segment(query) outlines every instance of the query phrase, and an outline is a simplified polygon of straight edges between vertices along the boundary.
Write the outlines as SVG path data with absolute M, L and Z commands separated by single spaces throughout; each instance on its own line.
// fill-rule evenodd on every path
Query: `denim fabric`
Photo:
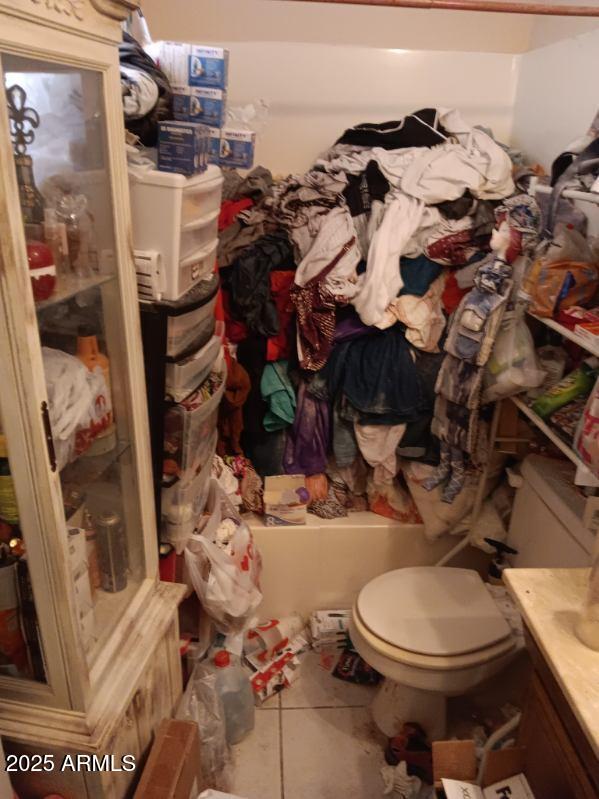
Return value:
M 385 417 L 384 424 L 397 424 L 410 421 L 416 417 L 421 409 L 423 398 L 416 368 L 403 330 L 396 325 L 386 330 L 338 345 L 334 349 L 321 373 L 327 382 L 329 396 L 336 397 L 342 394 L 356 411 L 363 414 Z

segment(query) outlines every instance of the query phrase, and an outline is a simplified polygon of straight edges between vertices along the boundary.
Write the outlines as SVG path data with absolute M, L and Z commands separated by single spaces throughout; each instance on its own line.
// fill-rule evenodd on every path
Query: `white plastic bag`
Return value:
M 505 314 L 490 357 L 485 369 L 483 403 L 495 401 L 539 386 L 547 374 L 539 368 L 531 333 L 524 319 L 522 310 L 518 309 L 514 312 Z
M 188 577 L 200 600 L 204 609 L 212 618 L 217 629 L 225 634 L 239 633 L 248 628 L 255 622 L 255 613 L 262 600 L 259 584 L 261 569 L 261 557 L 254 545 L 252 534 L 248 526 L 241 518 L 216 479 L 211 478 L 206 509 L 206 521 L 190 536 L 184 554 Z M 229 531 L 225 541 L 220 534 L 224 528 Z

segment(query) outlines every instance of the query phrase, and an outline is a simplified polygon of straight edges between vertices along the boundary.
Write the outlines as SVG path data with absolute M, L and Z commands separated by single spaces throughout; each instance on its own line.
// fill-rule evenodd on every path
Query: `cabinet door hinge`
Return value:
M 57 463 L 51 427 L 47 402 L 43 401 L 41 404 L 42 417 L 46 442 L 51 469 L 54 473 L 57 468 Z

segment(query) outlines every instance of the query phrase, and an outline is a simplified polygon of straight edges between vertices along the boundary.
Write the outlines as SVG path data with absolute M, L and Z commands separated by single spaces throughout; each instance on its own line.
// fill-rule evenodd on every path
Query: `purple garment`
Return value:
M 283 460 L 283 468 L 286 474 L 300 474 L 311 475 L 324 472 L 327 464 L 331 433 L 330 410 L 328 401 L 319 399 L 306 391 L 306 383 L 302 382 L 298 392 L 295 419 L 291 428 L 287 430 L 287 436 Z
M 364 325 L 357 313 L 340 320 L 336 324 L 333 340 L 334 344 L 336 344 L 374 332 L 379 332 L 376 327 Z

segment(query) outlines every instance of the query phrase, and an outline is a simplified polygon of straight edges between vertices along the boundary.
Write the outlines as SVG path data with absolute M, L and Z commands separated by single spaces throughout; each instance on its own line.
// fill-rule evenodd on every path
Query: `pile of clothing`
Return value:
M 158 123 L 172 118 L 173 91 L 167 77 L 134 37 L 127 32 L 123 32 L 123 39 L 119 47 L 121 89 L 125 127 L 147 147 L 153 147 L 157 144 Z
M 488 317 L 511 291 L 511 265 L 490 248 L 492 232 L 505 219 L 535 234 L 541 222 L 533 200 L 517 193 L 512 172 L 522 157 L 497 143 L 486 130 L 469 127 L 456 110 L 423 109 L 394 122 L 358 125 L 346 131 L 307 173 L 276 181 L 261 166 L 244 180 L 233 172 L 226 176 L 219 264 L 224 288 L 227 336 L 237 347 L 221 418 L 221 451 L 248 456 L 259 474 L 303 473 L 312 496 L 312 510 L 326 517 L 346 515 L 348 510 L 366 507 L 403 522 L 420 522 L 420 514 L 400 476 L 402 463 L 415 459 L 431 467 L 430 490 L 443 484 L 442 500 L 451 503 L 459 493 L 467 471 L 477 466 L 478 402 L 470 410 L 469 439 L 452 436 L 451 410 L 442 408 L 447 380 L 456 390 L 464 379 L 470 380 L 469 396 L 476 396 L 481 363 L 471 369 L 473 349 L 457 369 L 441 365 L 465 343 L 458 325 L 484 308 Z M 474 338 L 492 348 L 496 330 L 480 325 Z

